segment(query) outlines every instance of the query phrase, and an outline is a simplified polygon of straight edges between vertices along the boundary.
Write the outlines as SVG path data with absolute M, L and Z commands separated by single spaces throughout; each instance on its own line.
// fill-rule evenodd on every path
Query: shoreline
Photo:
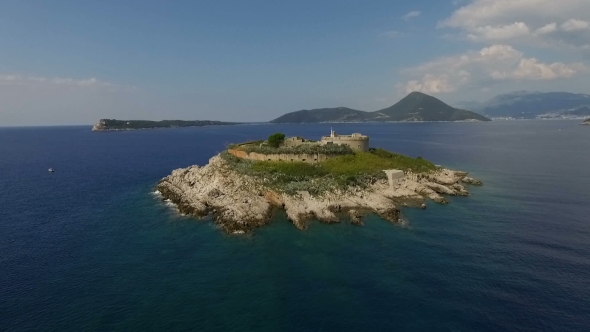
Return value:
M 175 170 L 168 176 L 159 181 L 154 190 L 160 192 L 162 200 L 168 200 L 175 204 L 180 214 L 201 218 L 212 215 L 214 222 L 227 233 L 234 234 L 248 233 L 269 223 L 275 214 L 276 209 L 285 210 L 288 218 L 298 230 L 306 230 L 308 220 L 315 220 L 326 223 L 338 223 L 345 219 L 356 225 L 362 225 L 363 217 L 369 213 L 375 213 L 383 219 L 393 223 L 400 223 L 400 207 L 426 208 L 428 200 L 442 205 L 450 203 L 445 196 L 470 196 L 464 185 L 483 185 L 480 181 L 470 177 L 464 172 L 441 168 L 427 174 L 417 174 L 409 173 L 403 178 L 392 184 L 386 180 L 381 179 L 364 188 L 352 185 L 343 190 L 335 190 L 315 196 L 306 191 L 301 191 L 291 194 L 270 187 L 261 179 L 248 175 L 240 174 L 229 166 L 220 155 L 215 155 L 206 166 L 192 166 Z

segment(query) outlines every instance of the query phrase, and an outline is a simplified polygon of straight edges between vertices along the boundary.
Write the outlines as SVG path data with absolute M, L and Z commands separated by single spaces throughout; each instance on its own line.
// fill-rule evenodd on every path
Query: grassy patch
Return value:
M 293 162 L 271 161 L 255 161 L 252 166 L 253 171 L 258 173 L 277 174 L 282 174 L 286 176 L 296 178 L 319 177 L 327 175 L 328 173 L 324 168 L 319 166 L 302 162 Z
M 312 164 L 300 162 L 270 161 L 251 161 L 238 158 L 226 152 L 221 155 L 235 170 L 243 174 L 259 177 L 268 185 L 280 191 L 291 193 L 298 191 L 308 191 L 313 195 L 337 189 L 345 189 L 350 186 L 356 186 L 363 187 L 380 179 L 385 179 L 387 175 L 382 171 L 388 169 L 410 170 L 418 173 L 431 171 L 436 168 L 434 164 L 421 158 L 413 158 L 398 154 L 392 153 L 382 149 L 372 149 L 371 151 L 337 156 L 316 164 Z
M 321 167 L 332 174 L 354 176 L 360 174 L 371 174 L 389 169 L 410 170 L 414 172 L 427 172 L 435 169 L 435 165 L 428 161 L 421 158 L 413 158 L 398 154 L 392 153 L 383 149 L 376 149 L 369 152 L 362 152 L 351 155 L 340 156 L 329 159 L 321 163 Z

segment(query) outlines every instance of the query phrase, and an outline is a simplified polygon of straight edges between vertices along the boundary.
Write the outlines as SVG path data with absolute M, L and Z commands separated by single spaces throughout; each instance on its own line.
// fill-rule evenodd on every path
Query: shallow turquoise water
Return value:
M 119 331 L 197 330 L 210 331 L 474 331 L 582 331 L 590 325 L 590 244 L 589 205 L 590 130 L 569 121 L 522 121 L 484 124 L 433 123 L 429 124 L 268 125 L 104 133 L 92 133 L 85 127 L 0 129 L 0 196 L 0 330 Z M 371 145 L 429 159 L 436 163 L 469 171 L 486 183 L 484 187 L 471 189 L 471 198 L 453 197 L 449 206 L 430 204 L 427 210 L 404 209 L 404 225 L 394 225 L 370 215 L 362 228 L 345 223 L 330 225 L 313 222 L 305 233 L 294 228 L 280 212 L 269 226 L 243 236 L 226 236 L 211 223 L 180 216 L 151 193 L 156 182 L 175 168 L 204 163 L 227 143 L 266 136 L 277 131 L 317 138 L 332 127 L 341 132 L 359 131 L 371 135 Z M 54 167 L 58 172 L 47 175 L 46 168 Z

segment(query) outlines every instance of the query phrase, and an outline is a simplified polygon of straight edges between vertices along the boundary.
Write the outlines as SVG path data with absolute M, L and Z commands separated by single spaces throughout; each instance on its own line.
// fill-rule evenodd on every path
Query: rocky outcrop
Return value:
M 394 223 L 400 220 L 399 206 L 424 207 L 426 197 L 438 203 L 448 203 L 444 195 L 468 196 L 468 192 L 460 183 L 465 181 L 467 173 L 444 169 L 425 175 L 409 174 L 392 185 L 385 179 L 377 181 L 367 188 L 351 187 L 344 191 L 338 190 L 315 197 L 305 191 L 290 195 L 270 188 L 264 184 L 264 179 L 241 174 L 231 168 L 220 155 L 216 155 L 205 167 L 194 166 L 176 170 L 159 182 L 156 188 L 162 196 L 176 204 L 180 212 L 199 217 L 212 215 L 215 223 L 228 233 L 239 233 L 248 232 L 269 222 L 274 209 L 284 209 L 290 221 L 299 229 L 306 229 L 308 220 L 312 219 L 327 223 L 337 223 L 344 217 L 354 224 L 362 226 L 362 216 L 369 212 L 375 213 L 384 219 Z
M 103 120 L 101 120 L 96 123 L 96 124 L 93 125 L 92 131 L 106 131 L 107 129 Z
M 480 186 L 484 184 L 479 180 L 475 179 L 474 178 L 465 176 L 465 177 L 461 179 L 462 184 L 463 183 L 470 184 L 476 186 Z

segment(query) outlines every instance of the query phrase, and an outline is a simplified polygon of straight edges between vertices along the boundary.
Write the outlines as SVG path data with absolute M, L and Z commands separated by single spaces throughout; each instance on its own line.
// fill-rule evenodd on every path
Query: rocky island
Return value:
M 282 133 L 273 134 L 265 141 L 255 141 L 229 146 L 227 150 L 211 158 L 204 167 L 196 166 L 175 170 L 157 184 L 156 189 L 164 199 L 175 203 L 181 213 L 199 217 L 212 215 L 215 223 L 228 233 L 245 233 L 268 223 L 276 209 L 284 209 L 288 217 L 298 229 L 305 229 L 310 219 L 333 224 L 343 219 L 362 226 L 362 217 L 368 213 L 376 213 L 384 219 L 395 223 L 400 221 L 400 206 L 425 207 L 428 199 L 440 204 L 448 203 L 446 195 L 469 196 L 465 185 L 482 185 L 480 181 L 467 176 L 466 172 L 443 168 L 419 157 L 413 158 L 380 149 L 369 148 L 369 137 L 359 134 L 339 135 L 332 131 L 330 135 L 322 137 L 320 141 L 312 141 L 297 137 L 286 138 Z
M 168 128 L 191 127 L 218 125 L 234 125 L 239 123 L 224 122 L 205 120 L 188 121 L 182 120 L 165 120 L 159 121 L 137 120 L 127 120 L 105 119 L 101 119 L 93 126 L 92 131 L 109 131 L 130 130 L 145 129 Z

